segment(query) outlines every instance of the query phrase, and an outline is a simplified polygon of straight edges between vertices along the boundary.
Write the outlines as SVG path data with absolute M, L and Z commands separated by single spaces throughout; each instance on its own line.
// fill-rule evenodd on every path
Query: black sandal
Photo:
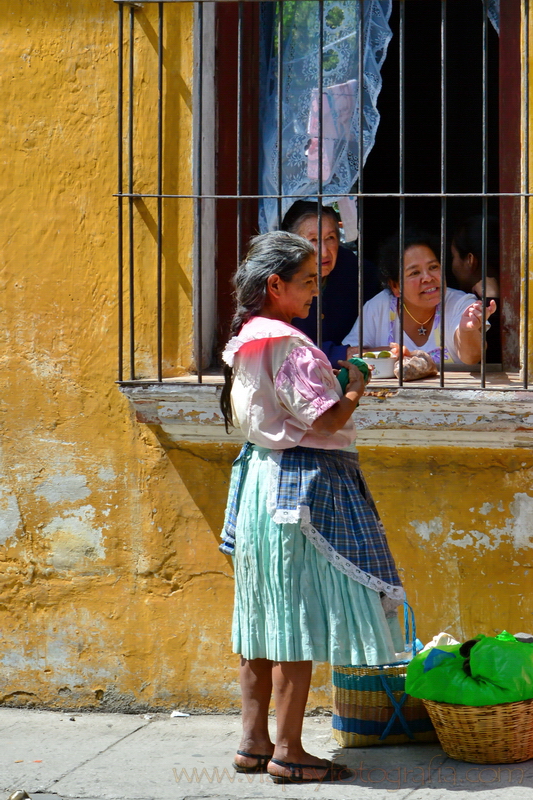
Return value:
M 318 782 L 320 783 L 325 782 L 341 781 L 352 777 L 352 772 L 346 765 L 333 762 L 329 762 L 327 766 L 317 766 L 306 764 L 299 764 L 290 762 L 286 762 L 275 758 L 270 758 L 271 762 L 290 770 L 290 776 L 281 776 L 269 774 L 273 782 L 280 784 L 288 782 L 293 783 Z M 313 777 L 309 778 L 304 776 L 304 770 L 312 770 L 318 773 L 319 771 L 324 774 L 317 774 Z M 342 773 L 346 773 L 343 777 Z
M 261 773 L 266 772 L 267 765 L 271 759 L 271 755 L 255 754 L 246 752 L 246 751 L 237 750 L 237 754 L 249 758 L 256 759 L 257 763 L 255 766 L 248 767 L 240 765 L 234 762 L 232 765 L 237 773 Z

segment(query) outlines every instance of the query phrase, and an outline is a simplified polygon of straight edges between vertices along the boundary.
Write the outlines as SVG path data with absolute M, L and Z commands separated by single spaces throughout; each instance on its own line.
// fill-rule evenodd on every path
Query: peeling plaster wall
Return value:
M 1 141 L 3 187 L 0 274 L 0 702 L 54 707 L 126 709 L 186 707 L 225 710 L 239 705 L 237 657 L 230 653 L 229 639 L 233 581 L 231 562 L 217 550 L 231 461 L 239 444 L 173 443 L 160 426 L 136 422 L 129 403 L 115 387 L 116 283 L 116 71 L 117 11 L 112 0 L 70 0 L 51 4 L 43 0 L 0 0 L 0 41 L 4 57 L 1 104 L 4 134 Z M 362 464 L 376 498 L 424 639 L 445 628 L 460 638 L 503 629 L 533 631 L 531 584 L 533 533 L 533 456 L 528 448 L 392 447 L 361 447 Z M 181 375 L 191 361 L 191 210 L 189 201 L 164 202 L 164 374 Z M 192 8 L 188 3 L 167 4 L 165 137 L 176 144 L 164 166 L 166 189 L 190 191 Z M 143 171 L 134 176 L 138 190 L 153 188 L 156 172 L 154 121 L 157 98 L 155 74 L 156 6 L 136 10 L 137 38 L 135 79 L 149 113 L 136 117 L 135 146 Z M 155 201 L 135 204 L 137 361 L 140 373 L 154 374 Z M 330 705 L 329 667 L 317 667 L 309 706 Z
M 420 638 L 427 639 L 440 631 L 448 630 L 458 638 L 468 638 L 477 633 L 494 634 L 505 628 L 512 633 L 533 630 L 533 599 L 531 591 L 533 563 L 533 455 L 530 450 L 436 447 L 401 449 L 381 447 L 362 449 L 361 461 L 388 533 L 392 548 L 399 562 L 410 602 L 415 607 Z
M 209 484 L 228 472 L 231 455 L 214 446 L 211 453 L 183 454 L 193 466 L 198 486 L 191 492 L 190 477 L 171 462 L 152 431 L 135 421 L 129 405 L 116 388 L 117 272 L 116 152 L 117 6 L 110 0 L 70 0 L 51 4 L 45 0 L 0 0 L 0 43 L 3 55 L 1 100 L 2 226 L 0 233 L 0 603 L 0 703 L 31 703 L 52 707 L 224 707 L 238 698 L 236 663 L 228 648 L 232 586 L 231 564 L 216 550 L 221 500 L 209 511 Z M 165 133 L 176 145 L 164 167 L 167 185 L 180 192 L 191 191 L 192 4 L 177 3 L 166 6 Z M 168 233 L 164 249 L 165 372 L 179 375 L 190 365 L 192 239 L 190 201 L 164 205 Z M 157 98 L 157 4 L 136 10 L 136 87 L 149 113 L 136 119 L 135 149 L 143 170 L 134 176 L 138 189 L 151 189 L 157 173 L 154 121 Z M 135 218 L 138 351 L 139 368 L 153 371 L 155 308 L 154 236 L 155 202 L 137 203 Z

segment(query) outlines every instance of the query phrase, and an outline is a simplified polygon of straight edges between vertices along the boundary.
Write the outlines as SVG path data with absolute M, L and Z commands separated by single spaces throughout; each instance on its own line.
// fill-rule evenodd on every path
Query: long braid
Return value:
M 260 304 L 255 307 L 249 307 L 239 306 L 232 319 L 230 326 L 230 337 L 237 336 L 240 330 L 246 322 L 248 322 L 250 318 L 260 312 L 263 304 Z
M 237 307 L 230 325 L 230 337 L 237 336 L 242 327 L 254 316 L 260 313 L 265 303 L 267 292 L 267 280 L 270 275 L 277 274 L 286 282 L 290 281 L 305 260 L 315 253 L 312 245 L 306 240 L 294 234 L 281 231 L 277 231 L 255 237 L 251 240 L 249 252 L 239 267 L 233 279 Z M 220 406 L 225 421 L 226 433 L 233 424 L 231 401 L 231 393 L 233 378 L 233 369 L 228 365 L 223 365 L 224 385 L 221 393 Z
M 233 419 L 231 401 L 231 392 L 233 381 L 233 368 L 224 363 L 223 369 L 224 381 L 224 385 L 221 392 L 220 402 L 220 406 L 224 419 L 226 434 L 230 432 L 229 428 L 233 426 Z

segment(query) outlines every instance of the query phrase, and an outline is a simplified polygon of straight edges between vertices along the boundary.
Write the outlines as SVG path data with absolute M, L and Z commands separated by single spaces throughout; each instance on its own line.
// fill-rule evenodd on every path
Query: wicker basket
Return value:
M 425 705 L 435 728 L 442 748 L 451 758 L 474 763 L 513 763 L 533 759 L 533 699 L 510 703 L 477 707 L 444 703 L 425 700 Z
M 333 736 L 342 747 L 365 747 L 382 744 L 387 745 L 411 742 L 437 742 L 437 737 L 423 701 L 405 694 L 405 680 L 407 665 L 403 663 L 377 667 L 361 666 L 336 666 L 332 668 L 333 698 Z M 397 702 L 404 724 L 409 728 L 407 734 L 384 684 Z

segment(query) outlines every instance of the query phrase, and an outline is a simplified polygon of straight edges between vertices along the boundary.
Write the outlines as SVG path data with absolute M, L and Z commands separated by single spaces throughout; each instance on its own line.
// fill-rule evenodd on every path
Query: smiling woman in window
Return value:
M 414 230 L 407 230 L 404 237 L 403 278 L 403 327 L 404 355 L 410 355 L 412 350 L 422 350 L 430 354 L 436 364 L 440 363 L 441 285 L 444 279 L 440 262 L 436 254 L 440 251 L 439 241 L 427 233 Z M 399 347 L 401 310 L 400 306 L 399 239 L 397 235 L 385 243 L 380 252 L 379 265 L 384 290 L 363 306 L 363 347 L 370 350 L 388 347 L 395 354 L 399 355 Z M 482 304 L 475 295 L 445 287 L 445 314 L 444 363 L 476 364 L 482 359 L 482 327 L 483 313 Z M 359 326 L 358 321 L 342 343 L 351 346 L 359 346 Z M 485 319 L 496 310 L 496 304 L 492 299 L 485 311 Z

